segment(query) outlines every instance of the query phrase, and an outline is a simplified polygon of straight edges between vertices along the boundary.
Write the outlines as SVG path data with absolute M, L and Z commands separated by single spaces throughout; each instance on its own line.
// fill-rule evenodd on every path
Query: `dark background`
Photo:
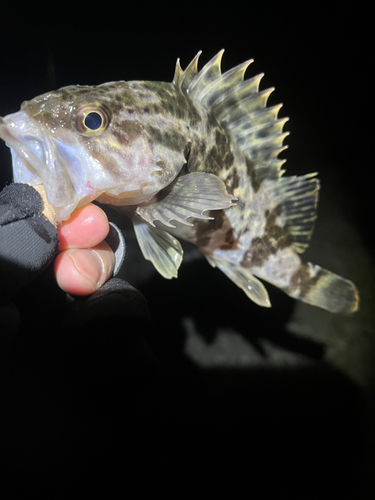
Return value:
M 66 296 L 56 288 L 49 270 L 12 298 L 20 314 L 21 327 L 4 341 L 2 451 L 12 499 L 18 490 L 34 489 L 49 498 L 59 498 L 77 491 L 135 495 L 150 487 L 150 492 L 170 491 L 179 498 L 186 491 L 237 498 L 244 488 L 251 497 L 301 499 L 374 498 L 374 335 L 373 208 L 371 99 L 373 55 L 369 12 L 360 5 L 349 8 L 341 4 L 318 7 L 311 3 L 258 2 L 149 4 L 103 3 L 50 4 L 49 10 L 37 4 L 10 6 L 3 12 L 1 30 L 0 115 L 17 111 L 22 101 L 61 86 L 121 80 L 172 80 L 177 56 L 184 68 L 199 50 L 203 50 L 201 66 L 224 47 L 223 71 L 253 57 L 255 61 L 246 72 L 250 76 L 265 71 L 262 87 L 276 86 L 269 104 L 285 103 L 280 116 L 290 116 L 286 169 L 289 175 L 318 171 L 322 186 L 318 223 L 307 258 L 355 281 L 361 291 L 362 310 L 351 317 L 336 316 L 296 302 L 268 286 L 273 308 L 267 311 L 254 305 L 219 272 L 210 268 L 189 246 L 178 280 L 163 281 L 141 257 L 128 224 L 109 209 L 109 217 L 124 229 L 129 253 L 122 276 L 142 291 L 148 301 L 152 322 L 124 318 L 88 321 L 67 316 Z M 10 150 L 0 144 L 0 188 L 11 181 Z

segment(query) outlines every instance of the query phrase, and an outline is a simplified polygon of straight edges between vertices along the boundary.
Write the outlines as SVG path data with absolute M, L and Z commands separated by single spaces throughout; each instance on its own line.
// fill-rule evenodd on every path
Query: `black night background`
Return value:
M 289 116 L 285 175 L 301 175 L 318 170 L 321 188 L 317 222 L 310 247 L 303 257 L 354 281 L 361 293 L 361 310 L 352 316 L 336 315 L 296 302 L 267 284 L 273 308 L 265 310 L 255 305 L 219 271 L 210 267 L 191 246 L 185 244 L 186 256 L 177 280 L 164 280 L 141 255 L 130 224 L 109 207 L 107 216 L 123 229 L 129 252 L 120 275 L 146 297 L 151 320 L 113 316 L 89 318 L 93 311 L 72 315 L 64 293 L 56 287 L 50 268 L 10 298 L 20 322 L 18 330 L 10 332 L 0 320 L 0 457 L 4 499 L 25 498 L 37 493 L 39 498 L 113 497 L 148 498 L 157 494 L 179 498 L 188 493 L 213 498 L 241 498 L 244 491 L 250 498 L 307 499 L 369 499 L 375 496 L 375 403 L 374 272 L 372 152 L 373 129 L 371 107 L 373 52 L 369 11 L 363 10 L 364 3 L 349 7 L 333 2 L 321 8 L 310 2 L 252 2 L 147 4 L 103 3 L 2 6 L 0 81 L 0 116 L 18 111 L 21 102 L 53 89 L 72 84 L 96 84 L 119 80 L 172 80 L 176 59 L 180 56 L 182 68 L 202 49 L 200 68 L 224 47 L 223 71 L 253 57 L 246 77 L 265 72 L 261 88 L 276 87 L 269 104 L 285 103 L 279 116 Z M 10 149 L 0 143 L 0 190 L 12 181 Z

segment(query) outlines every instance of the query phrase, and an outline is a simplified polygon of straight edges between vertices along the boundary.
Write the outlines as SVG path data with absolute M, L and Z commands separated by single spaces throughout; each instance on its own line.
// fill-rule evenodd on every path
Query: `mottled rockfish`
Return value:
M 278 158 L 288 133 L 282 131 L 287 118 L 277 118 L 281 105 L 267 107 L 267 100 L 273 89 L 258 91 L 262 74 L 244 81 L 244 74 L 251 60 L 221 74 L 222 50 L 198 72 L 199 52 L 183 72 L 178 59 L 172 83 L 142 81 L 112 82 L 97 86 L 69 86 L 42 95 L 22 104 L 20 111 L 0 119 L 0 136 L 12 150 L 14 181 L 43 185 L 49 202 L 54 207 L 58 221 L 67 220 L 74 209 L 94 200 L 115 206 L 132 218 L 136 235 L 143 254 L 165 278 L 176 277 L 184 253 L 176 237 L 194 243 L 214 267 L 218 267 L 258 305 L 270 306 L 268 294 L 260 278 L 278 287 L 292 297 L 333 312 L 354 312 L 358 307 L 358 291 L 353 283 L 314 264 L 301 262 L 300 254 L 307 248 L 316 215 L 319 184 L 315 172 L 301 176 L 282 177 L 284 160 Z

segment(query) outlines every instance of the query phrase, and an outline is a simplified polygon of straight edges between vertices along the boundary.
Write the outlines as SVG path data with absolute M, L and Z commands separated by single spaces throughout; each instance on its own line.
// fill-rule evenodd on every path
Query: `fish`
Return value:
M 201 50 L 183 71 L 178 58 L 172 82 L 121 81 L 92 86 L 73 85 L 49 92 L 22 103 L 20 111 L 0 118 L 0 136 L 11 149 L 14 181 L 43 186 L 48 202 L 54 209 L 58 224 L 69 218 L 73 210 L 93 201 L 111 205 L 131 219 L 141 251 L 165 279 L 176 278 L 183 258 L 180 239 L 193 243 L 207 259 L 210 265 L 219 269 L 259 306 L 271 307 L 264 281 L 277 287 L 293 298 L 334 313 L 351 313 L 359 308 L 359 293 L 353 282 L 317 265 L 301 260 L 301 255 L 308 246 L 315 222 L 320 184 L 316 172 L 298 176 L 283 176 L 285 160 L 278 156 L 285 149 L 284 140 L 289 133 L 283 129 L 288 117 L 278 117 L 282 105 L 267 106 L 267 101 L 274 88 L 260 90 L 261 74 L 245 79 L 245 73 L 252 59 L 222 73 L 221 68 L 223 49 L 199 70 L 198 65 Z

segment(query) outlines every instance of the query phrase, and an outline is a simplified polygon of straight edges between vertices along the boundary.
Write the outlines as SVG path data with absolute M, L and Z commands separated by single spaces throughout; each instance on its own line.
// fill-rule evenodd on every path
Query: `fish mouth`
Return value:
M 149 174 L 140 182 L 132 182 L 126 179 L 120 179 L 110 175 L 102 165 L 84 152 L 82 147 L 73 141 L 68 142 L 47 135 L 40 124 L 29 116 L 23 110 L 0 119 L 0 138 L 4 140 L 11 150 L 12 156 L 14 181 L 34 185 L 43 184 L 48 202 L 54 207 L 58 223 L 68 219 L 75 208 L 82 206 L 96 199 L 100 202 L 115 205 L 135 205 L 149 200 L 162 188 L 160 181 L 160 167 L 153 165 Z
M 41 128 L 24 112 L 21 111 L 0 119 L 0 136 L 11 150 L 12 156 L 14 181 L 34 185 L 43 184 L 49 202 L 59 214 L 59 219 L 65 218 L 67 213 L 71 213 L 78 204 L 78 196 L 66 171 L 57 160 L 50 142 Z

